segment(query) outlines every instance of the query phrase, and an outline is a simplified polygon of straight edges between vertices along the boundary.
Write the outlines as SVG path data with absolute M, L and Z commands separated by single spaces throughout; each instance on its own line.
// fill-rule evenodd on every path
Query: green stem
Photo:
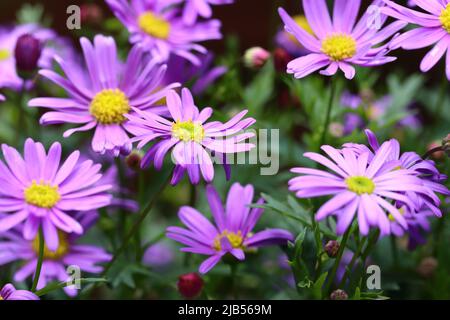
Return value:
M 324 294 L 325 297 L 329 297 L 331 288 L 333 283 L 341 260 L 346 247 L 347 242 L 350 234 L 352 230 L 353 229 L 351 225 L 350 225 L 344 234 L 342 240 L 341 240 L 339 249 L 333 266 L 330 275 L 329 273 L 328 281 L 325 287 Z
M 146 218 L 151 211 L 156 201 L 167 185 L 169 183 L 171 174 L 167 179 L 162 185 L 158 191 L 153 196 L 150 200 L 146 207 L 140 212 L 139 217 L 136 221 L 131 229 L 126 236 L 122 244 L 116 252 L 113 257 L 111 261 L 106 265 L 104 270 L 102 276 L 106 275 L 110 269 L 117 260 L 123 253 L 136 233 L 140 230 L 140 227 L 142 223 Z
M 322 132 L 322 134 L 320 142 L 319 147 L 325 144 L 329 126 L 331 118 L 331 114 L 336 91 L 336 82 L 337 82 L 334 77 L 331 80 L 331 90 L 328 104 L 327 109 L 326 116 Z
M 36 291 L 40 276 L 41 272 L 44 254 L 44 250 L 45 246 L 42 228 L 39 228 L 38 239 L 39 237 L 39 251 L 37 264 L 36 266 L 34 278 L 32 286 L 31 291 L 34 292 Z
M 338 286 L 338 288 L 342 288 L 344 286 L 347 279 L 351 271 L 352 271 L 358 257 L 359 257 L 363 247 L 367 238 L 365 237 L 359 244 L 349 264 L 346 269 L 342 278 Z

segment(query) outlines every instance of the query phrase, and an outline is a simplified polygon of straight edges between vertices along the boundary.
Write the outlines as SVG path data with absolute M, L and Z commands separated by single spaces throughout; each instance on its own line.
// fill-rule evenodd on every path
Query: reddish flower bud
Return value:
M 440 160 L 444 158 L 444 151 L 435 151 L 429 156 L 431 157 L 435 160 Z M 429 151 L 438 148 L 442 147 L 442 146 L 438 141 L 434 141 L 430 143 L 427 148 L 428 150 Z
M 125 161 L 128 167 L 136 171 L 138 171 L 140 170 L 141 162 L 143 156 L 142 152 L 135 150 L 134 150 L 127 156 Z
M 447 156 L 449 156 L 450 158 L 450 134 L 448 134 L 444 139 L 442 143 L 444 151 L 446 152 Z
M 332 300 L 346 300 L 348 299 L 348 295 L 344 290 L 338 289 L 331 293 L 330 298 Z
M 285 50 L 281 48 L 276 48 L 273 55 L 274 57 L 274 63 L 275 69 L 279 72 L 286 72 L 287 66 L 288 63 L 293 59 L 291 55 Z
M 80 16 L 81 23 L 85 23 L 94 25 L 95 24 L 99 24 L 103 19 L 103 12 L 101 8 L 101 7 L 94 3 L 88 3 L 90 4 L 85 4 L 81 5 L 80 10 L 81 8 L 81 18 Z
M 324 248 L 325 251 L 330 258 L 335 258 L 339 250 L 340 246 L 339 242 L 338 242 L 334 240 L 329 240 L 331 241 L 328 241 Z
M 258 69 L 264 66 L 270 57 L 270 53 L 266 50 L 260 47 L 254 47 L 247 50 L 244 55 L 244 64 L 249 68 L 254 69 Z
M 41 55 L 42 48 L 41 46 L 41 42 L 32 35 L 28 34 L 20 36 L 17 40 L 14 53 L 15 57 L 17 70 L 20 72 L 30 72 L 34 71 L 37 67 L 38 61 Z
M 200 294 L 203 288 L 203 283 L 204 285 L 203 279 L 196 273 L 189 273 L 180 276 L 177 284 L 178 288 L 179 291 L 182 296 L 188 299 L 190 299 L 194 298 Z

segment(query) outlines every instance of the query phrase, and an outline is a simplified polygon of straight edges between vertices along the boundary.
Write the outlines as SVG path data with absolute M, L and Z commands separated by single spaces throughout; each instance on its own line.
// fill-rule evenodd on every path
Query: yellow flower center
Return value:
M 339 61 L 347 59 L 352 57 L 355 55 L 357 48 L 356 42 L 352 36 L 345 34 L 334 34 L 329 36 L 322 41 L 322 52 L 329 56 L 331 60 L 335 61 Z
M 193 141 L 197 142 L 201 142 L 203 140 L 205 132 L 203 126 L 199 123 L 190 121 L 179 122 L 175 122 L 172 126 L 172 136 L 181 140 L 185 142 Z
M 304 15 L 296 15 L 298 16 L 294 16 L 293 18 L 297 25 L 299 26 L 305 31 L 311 35 L 314 35 L 314 33 L 308 22 L 308 21 Z M 295 37 L 295 36 L 290 33 L 288 33 L 289 37 L 290 40 L 295 43 L 298 43 L 298 41 Z
M 44 254 L 43 258 L 46 260 L 58 260 L 65 256 L 69 251 L 69 244 L 66 235 L 62 232 L 58 231 L 59 245 L 56 251 L 51 251 L 44 242 Z M 32 244 L 32 248 L 38 256 L 39 252 L 40 245 L 39 241 L 39 237 L 37 237 L 33 240 Z
M 9 50 L 5 49 L 0 49 L 0 61 L 6 60 L 10 58 L 11 54 Z
M 219 251 L 222 249 L 221 246 L 221 241 L 223 238 L 227 238 L 233 248 L 237 248 L 244 249 L 243 240 L 244 242 L 241 231 L 238 231 L 238 233 L 230 232 L 226 230 L 224 230 L 221 234 L 217 235 L 215 239 L 213 244 L 213 248 L 217 251 Z
M 45 208 L 51 208 L 59 201 L 61 197 L 58 191 L 58 186 L 52 186 L 48 183 L 46 183 L 41 180 L 39 184 L 33 179 L 32 185 L 24 190 L 24 196 L 27 203 L 38 207 Z
M 364 194 L 372 194 L 375 188 L 375 185 L 373 181 L 369 178 L 362 176 L 351 176 L 353 177 L 348 177 L 345 181 L 349 190 L 359 195 Z
M 450 4 L 447 4 L 446 8 L 442 10 L 441 14 L 439 18 L 443 28 L 449 33 L 450 33 Z
M 106 89 L 96 94 L 90 105 L 90 112 L 95 118 L 99 123 L 106 124 L 119 124 L 123 123 L 127 119 L 123 116 L 128 113 L 131 109 L 128 98 L 126 96 L 121 90 L 117 89 Z
M 138 24 L 141 29 L 147 34 L 156 38 L 165 39 L 169 37 L 171 27 L 169 22 L 165 19 L 156 15 L 151 12 L 145 12 L 139 16 L 138 20 Z

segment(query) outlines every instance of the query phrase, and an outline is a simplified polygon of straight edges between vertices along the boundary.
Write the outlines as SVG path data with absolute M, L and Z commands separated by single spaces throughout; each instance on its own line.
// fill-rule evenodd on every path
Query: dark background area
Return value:
M 281 25 L 281 21 L 277 13 L 277 8 L 281 6 L 293 15 L 301 12 L 301 0 L 236 0 L 234 5 L 214 6 L 214 17 L 220 19 L 223 23 L 222 31 L 224 35 L 235 35 L 239 37 L 242 51 L 253 46 L 260 46 L 271 49 L 274 45 L 273 36 Z M 0 0 L 0 20 L 1 24 L 13 23 L 17 12 L 22 5 L 26 3 L 34 4 L 39 3 L 44 5 L 46 14 L 52 18 L 52 27 L 57 30 L 60 34 L 73 35 L 66 27 L 66 20 L 68 16 L 66 12 L 67 7 L 74 4 L 79 5 L 90 3 L 101 5 L 105 17 L 113 15 L 103 0 L 92 1 L 84 0 Z M 394 53 L 399 59 L 395 62 L 382 67 L 386 70 L 397 68 L 406 74 L 417 72 L 421 60 L 429 48 L 420 50 L 408 51 L 399 50 Z M 433 82 L 440 81 L 444 75 L 444 65 L 443 60 L 431 71 L 427 75 Z M 213 41 L 206 46 L 219 53 L 224 51 L 224 41 Z M 365 9 L 372 1 L 364 0 L 362 5 Z M 397 0 L 398 4 L 406 1 Z

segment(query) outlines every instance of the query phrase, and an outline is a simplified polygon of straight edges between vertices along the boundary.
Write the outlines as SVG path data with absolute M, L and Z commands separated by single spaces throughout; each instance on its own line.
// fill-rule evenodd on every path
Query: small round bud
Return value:
M 424 278 L 430 278 L 434 275 L 435 271 L 438 266 L 438 261 L 433 257 L 425 257 L 420 263 L 417 269 L 417 272 Z
M 444 157 L 444 151 L 435 151 L 429 156 L 435 160 L 442 160 Z M 441 148 L 443 146 L 437 141 L 433 141 L 427 146 L 428 151 L 430 151 L 437 148 Z
M 182 296 L 188 299 L 191 299 L 197 297 L 201 292 L 203 288 L 204 283 L 202 278 L 196 273 L 189 273 L 180 276 L 177 284 L 178 288 L 179 291 Z
M 335 258 L 339 250 L 340 246 L 339 242 L 338 242 L 334 240 L 329 240 L 324 247 L 324 249 L 327 254 L 330 258 Z
M 136 171 L 139 171 L 140 169 L 141 163 L 143 156 L 142 152 L 141 152 L 137 150 L 133 150 L 126 158 L 125 161 L 127 166 L 132 169 Z
M 249 68 L 254 69 L 258 69 L 263 67 L 271 56 L 269 52 L 266 50 L 260 47 L 254 47 L 247 50 L 244 55 L 244 64 Z
M 287 66 L 289 62 L 293 59 L 292 57 L 285 49 L 281 48 L 276 48 L 273 55 L 274 57 L 274 63 L 275 69 L 279 72 L 286 72 Z
M 348 299 L 348 295 L 344 290 L 338 289 L 331 293 L 330 298 L 332 300 L 346 300 Z
M 101 8 L 101 7 L 94 3 L 87 3 L 89 4 L 85 4 L 81 5 L 80 10 L 81 8 L 81 13 L 80 17 L 81 23 L 85 24 L 83 23 L 94 25 L 99 24 L 102 22 L 103 18 L 103 12 Z
M 28 34 L 24 34 L 18 38 L 16 44 L 14 53 L 18 72 L 26 73 L 30 73 L 34 71 L 37 67 L 38 62 L 42 52 L 41 42 L 36 38 L 32 35 Z

